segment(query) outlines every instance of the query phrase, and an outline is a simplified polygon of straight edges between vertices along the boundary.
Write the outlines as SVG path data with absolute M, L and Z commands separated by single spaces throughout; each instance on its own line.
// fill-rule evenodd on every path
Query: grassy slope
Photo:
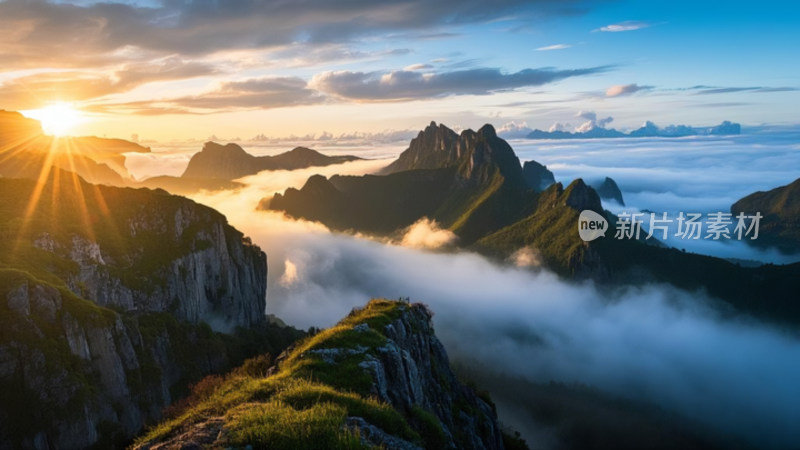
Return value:
M 322 448 L 341 449 L 364 448 L 357 436 L 343 427 L 347 416 L 358 416 L 394 435 L 433 449 L 443 436 L 437 434 L 438 421 L 424 410 L 414 411 L 406 418 L 389 405 L 376 400 L 369 395 L 370 379 L 357 364 L 387 340 L 381 331 L 401 314 L 405 303 L 383 300 L 373 300 L 364 309 L 356 310 L 338 324 L 299 343 L 282 363 L 278 372 L 268 377 L 248 375 L 239 370 L 228 376 L 223 385 L 206 399 L 177 418 L 153 429 L 137 441 L 141 445 L 178 435 L 204 421 L 222 420 L 225 445 L 240 446 L 251 445 L 255 448 L 286 449 L 305 449 Z M 357 349 L 365 351 L 334 364 L 325 363 L 319 355 L 309 351 L 329 348 Z M 425 423 L 430 425 L 412 428 L 411 423 Z M 354 329 L 361 324 L 367 324 L 368 330 Z

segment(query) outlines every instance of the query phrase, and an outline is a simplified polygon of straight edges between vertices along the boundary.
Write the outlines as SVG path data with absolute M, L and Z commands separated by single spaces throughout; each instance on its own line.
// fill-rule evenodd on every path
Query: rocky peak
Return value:
M 595 190 L 589 186 L 579 177 L 571 183 L 564 191 L 564 204 L 578 211 L 591 210 L 602 214 L 603 211 L 600 198 Z
M 429 126 L 419 133 L 417 137 L 411 141 L 409 148 L 400 155 L 397 160 L 384 169 L 384 174 L 417 169 L 438 169 L 457 166 L 461 176 L 467 181 L 481 183 L 489 181 L 497 172 L 516 185 L 522 186 L 522 175 L 520 162 L 507 142 L 497 136 L 496 131 L 492 125 L 486 124 L 477 131 L 467 129 L 458 134 L 445 126 L 432 122 Z

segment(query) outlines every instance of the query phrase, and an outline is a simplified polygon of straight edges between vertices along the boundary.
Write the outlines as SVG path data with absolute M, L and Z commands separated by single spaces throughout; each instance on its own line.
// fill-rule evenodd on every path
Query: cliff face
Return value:
M 161 418 L 161 412 L 187 384 L 206 374 L 226 370 L 238 357 L 231 338 L 224 338 L 212 330 L 228 332 L 239 326 L 252 329 L 265 326 L 266 255 L 229 225 L 220 213 L 183 198 L 156 191 L 91 186 L 70 173 L 55 171 L 40 185 L 28 180 L 0 179 L 0 235 L 0 390 L 0 448 L 83 448 L 94 444 L 104 447 L 129 439 L 145 425 Z
M 478 397 L 474 391 L 461 383 L 451 369 L 446 351 L 435 335 L 432 324 L 430 311 L 422 305 L 411 305 L 402 309 L 398 318 L 384 327 L 383 332 L 387 339 L 384 345 L 376 348 L 374 354 L 367 354 L 359 366 L 367 370 L 372 379 L 371 393 L 401 411 L 409 413 L 417 406 L 434 414 L 440 421 L 445 438 L 447 448 L 478 449 L 502 448 L 502 438 L 497 422 L 496 413 L 490 405 Z
M 296 448 L 371 448 L 416 449 L 425 448 L 448 449 L 503 449 L 503 439 L 493 407 L 457 379 L 450 368 L 447 355 L 433 330 L 430 311 L 423 305 L 374 299 L 364 308 L 356 309 L 336 326 L 313 336 L 282 355 L 266 377 L 254 377 L 235 374 L 206 402 L 189 411 L 179 420 L 165 424 L 139 441 L 139 449 L 176 449 L 191 445 L 210 447 Z

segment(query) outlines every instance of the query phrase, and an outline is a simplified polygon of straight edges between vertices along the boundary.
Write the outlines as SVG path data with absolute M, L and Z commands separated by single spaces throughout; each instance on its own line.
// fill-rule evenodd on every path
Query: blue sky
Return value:
M 202 137 L 210 133 L 247 138 L 259 133 L 271 135 L 415 129 L 433 120 L 457 127 L 476 127 L 491 121 L 496 127 L 547 128 L 557 122 L 567 129 L 583 125 L 578 112 L 595 112 L 598 117 L 614 117 L 609 126 L 627 130 L 649 119 L 661 124 L 712 125 L 728 119 L 748 125 L 797 123 L 795 105 L 800 103 L 800 80 L 796 44 L 800 39 L 800 6 L 793 2 L 753 2 L 538 1 L 534 2 L 416 1 L 277 2 L 256 0 L 119 2 L 67 1 L 59 2 L 0 0 L 0 77 L 1 109 L 32 110 L 63 101 L 82 111 L 86 119 L 76 132 L 128 136 L 131 132 L 159 139 Z

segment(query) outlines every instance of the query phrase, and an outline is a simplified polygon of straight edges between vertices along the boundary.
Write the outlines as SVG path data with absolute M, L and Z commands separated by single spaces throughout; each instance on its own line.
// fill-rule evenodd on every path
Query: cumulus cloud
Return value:
M 536 51 L 549 51 L 565 49 L 570 48 L 573 46 L 569 44 L 555 44 L 553 45 L 545 46 L 537 48 L 536 47 Z
M 652 26 L 652 23 L 641 21 L 626 21 L 618 23 L 607 25 L 592 31 L 609 32 L 614 32 L 633 31 L 645 28 Z
M 608 88 L 605 93 L 606 97 L 614 97 L 633 94 L 640 91 L 652 89 L 652 86 L 641 86 L 635 83 L 631 84 L 623 85 L 615 85 Z
M 502 125 L 496 129 L 497 133 L 501 136 L 507 139 L 511 139 L 522 138 L 526 137 L 532 130 L 525 121 L 511 121 Z
M 420 249 L 436 249 L 453 246 L 457 243 L 458 238 L 451 230 L 442 229 L 437 222 L 426 217 L 423 217 L 407 228 L 400 242 L 403 246 Z
M 541 267 L 542 263 L 542 255 L 537 248 L 529 246 L 527 246 L 519 249 L 510 256 L 510 261 L 517 267 L 525 267 L 532 268 Z
M 572 77 L 601 73 L 610 70 L 608 66 L 587 68 L 560 70 L 550 68 L 526 69 L 513 73 L 505 73 L 495 68 L 479 68 L 433 73 L 425 73 L 403 70 L 388 72 L 375 72 L 329 71 L 315 75 L 312 79 L 310 85 L 323 92 L 342 98 L 365 101 L 391 101 L 459 95 L 485 95 L 493 92 L 532 86 L 537 86 Z
M 613 121 L 613 116 L 598 119 L 596 113 L 592 111 L 579 111 L 576 115 L 577 118 L 585 119 L 586 121 L 576 127 L 574 131 L 579 132 L 586 132 L 598 127 L 602 128 Z M 552 126 L 550 131 L 554 131 Z M 557 126 L 562 124 L 553 124 Z

